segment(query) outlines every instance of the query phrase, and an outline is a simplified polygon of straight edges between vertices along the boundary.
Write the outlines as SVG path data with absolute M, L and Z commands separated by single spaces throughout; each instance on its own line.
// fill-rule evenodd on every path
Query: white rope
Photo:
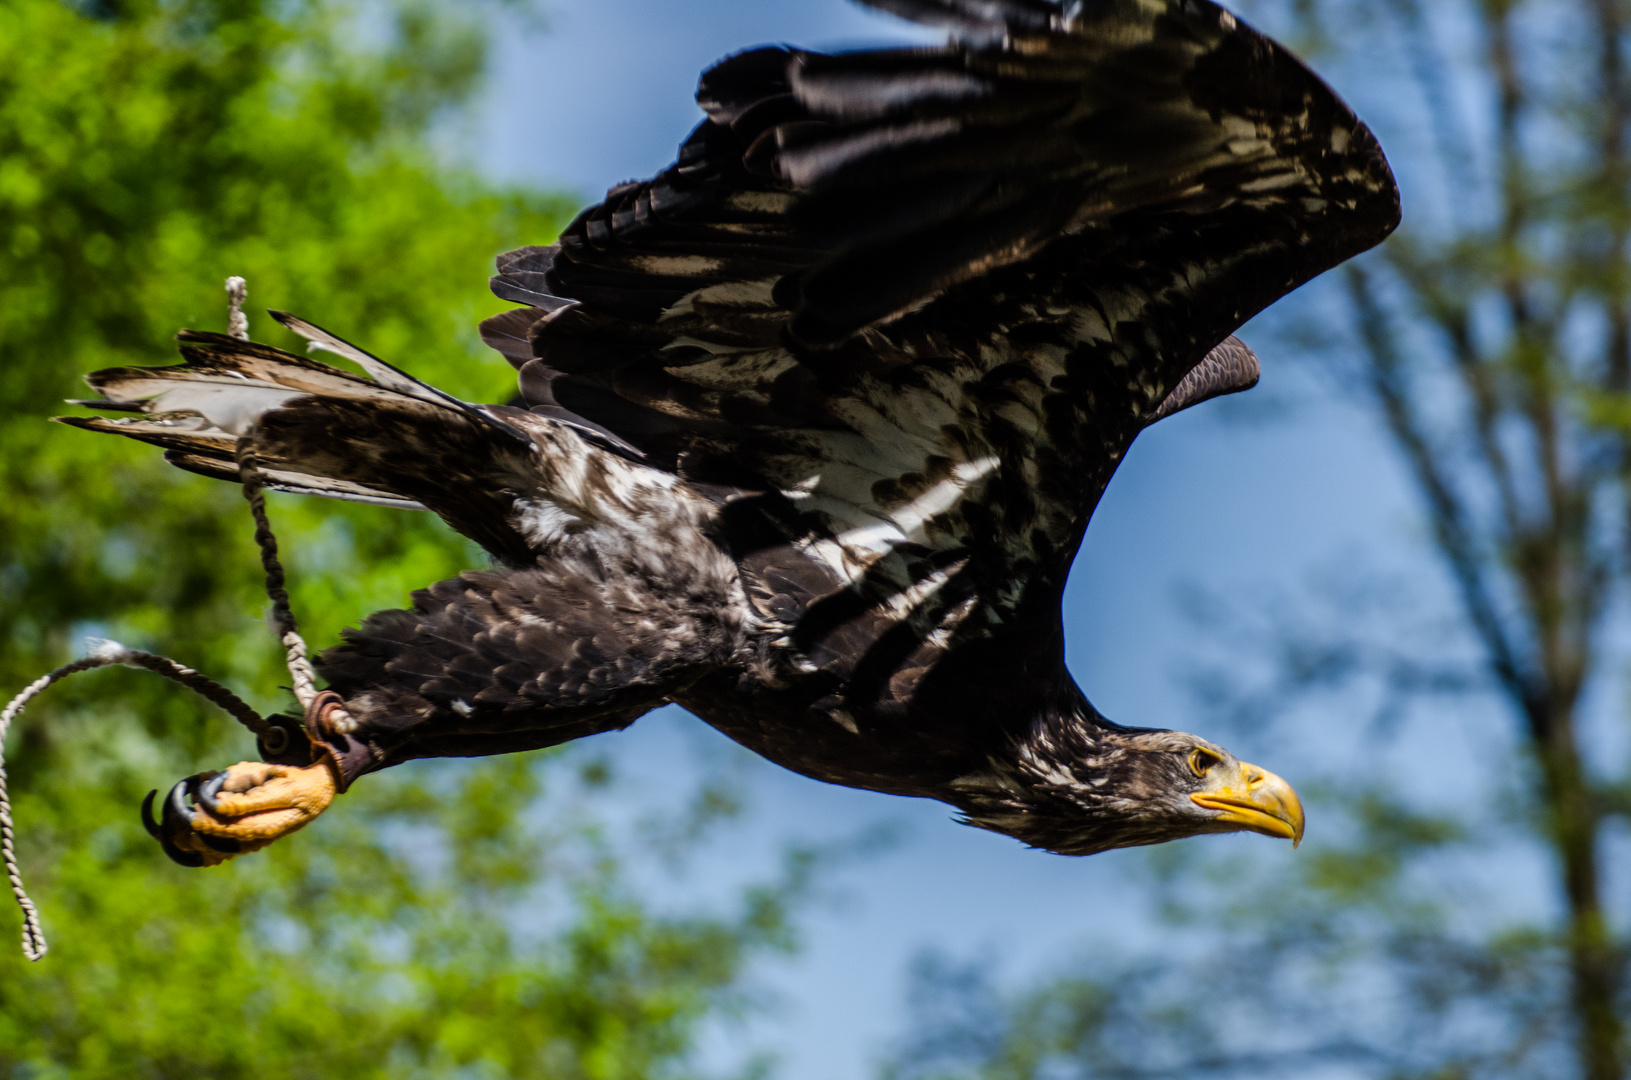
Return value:
M 315 683 L 315 671 L 306 654 L 306 644 L 299 633 L 291 630 L 281 638 L 286 654 L 286 661 L 292 684 L 291 689 L 303 710 L 308 709 L 318 693 Z
M 58 668 L 36 680 L 15 696 L 0 714 L 0 854 L 12 892 L 23 914 L 22 947 L 25 956 L 32 962 L 42 959 L 49 947 L 44 936 L 37 909 L 27 894 L 15 856 L 14 833 L 4 761 L 4 740 L 12 722 L 30 700 L 54 683 L 77 672 L 121 662 L 122 658 L 108 647 L 115 643 L 92 641 L 92 655 Z
M 116 664 L 149 670 L 190 688 L 223 709 L 264 740 L 280 732 L 225 686 L 165 657 L 99 639 L 88 640 L 89 655 L 53 670 L 25 687 L 0 712 L 0 855 L 10 887 L 23 915 L 22 946 L 27 959 L 38 962 L 49 951 L 37 909 L 26 892 L 15 854 L 14 827 L 5 772 L 4 741 L 11 724 L 31 700 L 54 683 L 76 673 Z M 306 645 L 298 632 L 283 584 L 283 570 L 277 558 L 276 541 L 266 518 L 260 476 L 247 442 L 240 441 L 239 461 L 245 496 L 250 502 L 267 577 L 267 592 L 272 601 L 275 629 L 284 648 L 296 698 L 308 712 L 317 695 L 314 670 L 308 659 Z M 225 280 L 229 299 L 228 334 L 236 339 L 248 341 L 248 321 L 243 309 L 247 296 L 246 280 L 235 275 Z M 343 709 L 330 709 L 331 725 L 347 733 L 356 725 Z
M 90 639 L 88 656 L 58 668 L 36 680 L 16 695 L 0 713 L 0 854 L 10 886 L 24 917 L 22 944 L 25 957 L 37 962 L 48 950 L 36 907 L 27 895 L 15 855 L 13 825 L 4 761 L 4 740 L 12 722 L 32 699 L 56 682 L 76 673 L 112 665 L 120 665 L 152 671 L 188 687 L 224 709 L 259 735 L 271 729 L 270 725 L 245 702 L 222 685 L 168 658 L 130 648 L 113 641 Z
M 248 319 L 243 307 L 247 299 L 247 282 L 242 276 L 231 276 L 224 281 L 229 300 L 228 335 L 239 340 L 248 341 L 249 337 Z
M 44 936 L 37 909 L 27 894 L 15 856 L 13 822 L 6 781 L 3 749 L 5 736 L 12 722 L 29 700 L 57 681 L 73 673 L 104 664 L 99 658 L 87 658 L 56 669 L 32 683 L 13 698 L 0 715 L 0 854 L 12 892 L 23 914 L 22 947 L 25 956 L 32 962 L 42 959 L 49 947 Z

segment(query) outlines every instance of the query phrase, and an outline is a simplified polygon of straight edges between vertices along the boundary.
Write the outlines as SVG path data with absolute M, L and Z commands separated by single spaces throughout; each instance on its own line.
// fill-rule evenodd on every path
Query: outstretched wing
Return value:
M 488 320 L 485 337 L 519 367 L 523 396 L 535 410 L 593 425 L 658 465 L 693 479 L 779 493 L 810 531 L 806 546 L 844 584 L 884 581 L 904 613 L 966 564 L 984 567 L 978 591 L 998 618 L 1040 579 L 1059 585 L 1094 503 L 1138 430 L 1174 409 L 1255 383 L 1256 360 L 1235 341 L 1198 366 L 1245 319 L 1309 278 L 1383 239 L 1398 221 L 1397 189 L 1372 135 L 1330 90 L 1289 53 L 1205 0 L 1108 0 L 1062 7 L 1039 0 L 875 0 L 878 7 L 951 26 L 964 37 L 942 48 L 825 55 L 771 47 L 736 55 L 704 74 L 697 98 L 708 115 L 658 178 L 616 188 L 565 230 L 557 247 L 524 249 L 501 258 L 495 293 L 530 306 Z

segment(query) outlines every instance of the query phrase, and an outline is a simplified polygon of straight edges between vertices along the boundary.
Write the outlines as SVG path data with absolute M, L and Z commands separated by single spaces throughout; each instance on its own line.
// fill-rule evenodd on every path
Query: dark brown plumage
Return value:
M 954 29 L 947 47 L 826 55 L 772 47 L 738 54 L 703 74 L 697 98 L 708 116 L 655 180 L 616 187 L 547 246 L 502 255 L 493 292 L 525 306 L 487 320 L 483 336 L 519 370 L 516 407 L 457 403 L 309 323 L 277 315 L 314 344 L 360 363 L 371 379 L 221 336 L 185 333 L 183 367 L 97 372 L 91 385 L 141 418 L 67 421 L 157 442 L 181 468 L 235 479 L 237 441 L 249 438 L 274 487 L 432 510 L 492 552 L 499 565 L 417 593 L 413 610 L 374 614 L 318 665 L 350 717 L 340 726 L 308 718 L 340 781 L 414 757 L 497 753 L 549 745 L 626 725 L 657 704 L 674 700 L 768 759 L 820 780 L 950 802 L 973 823 L 1066 854 L 1244 828 L 1300 836 L 1301 813 L 1288 786 L 1195 735 L 1116 727 L 1095 712 L 1064 669 L 1059 605 L 1066 574 L 1095 504 L 1138 431 L 1172 412 L 1257 382 L 1257 360 L 1230 332 L 1282 294 L 1387 236 L 1399 219 L 1396 187 L 1370 131 L 1298 60 L 1206 0 L 871 0 L 882 8 Z M 181 804 L 168 829 L 231 838 L 233 820 Z

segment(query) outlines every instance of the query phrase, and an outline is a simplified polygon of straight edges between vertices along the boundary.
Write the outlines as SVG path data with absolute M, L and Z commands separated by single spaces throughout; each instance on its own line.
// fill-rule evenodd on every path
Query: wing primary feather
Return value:
M 495 429 L 503 432 L 531 448 L 536 449 L 531 438 L 523 432 L 492 415 L 483 408 L 463 401 L 411 376 L 392 365 L 316 325 L 286 312 L 269 309 L 268 314 L 276 321 L 309 342 L 309 347 L 331 352 L 355 363 L 366 371 L 380 386 L 425 402 L 451 408 L 464 413 Z
M 509 310 L 483 320 L 479 326 L 479 332 L 484 342 L 505 357 L 518 371 L 535 358 L 528 335 L 532 327 L 542 316 L 537 308 L 524 307 Z
M 448 396 L 403 373 L 379 358 L 312 323 L 283 311 L 269 310 L 268 314 L 277 322 L 308 341 L 308 349 L 326 351 L 351 361 L 361 367 L 380 385 L 410 396 L 423 398 L 428 391 L 437 402 Z

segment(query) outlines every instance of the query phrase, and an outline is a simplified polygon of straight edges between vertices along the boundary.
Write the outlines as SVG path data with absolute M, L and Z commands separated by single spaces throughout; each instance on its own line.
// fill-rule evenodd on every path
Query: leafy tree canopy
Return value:
M 288 707 L 279 651 L 256 616 L 265 604 L 246 511 L 236 490 L 167 468 L 152 451 L 45 423 L 89 369 L 168 362 L 168 337 L 178 327 L 223 328 L 223 278 L 246 275 L 254 302 L 300 312 L 463 397 L 502 401 L 514 376 L 476 340 L 474 323 L 500 306 L 481 288 L 495 252 L 554 236 L 567 206 L 535 192 L 500 190 L 438 159 L 431 136 L 478 82 L 485 61 L 484 10 L 450 13 L 407 0 L 351 8 L 318 0 L 11 0 L 0 6 L 0 438 L 0 684 L 13 688 L 77 653 L 90 633 L 163 652 L 235 685 L 265 711 Z M 142 832 L 134 809 L 147 789 L 248 754 L 245 733 L 173 685 L 115 668 L 63 684 L 24 717 L 7 746 L 24 864 L 54 948 L 40 965 L 0 948 L 0 1077 L 634 1077 L 691 1075 L 698 1026 L 739 1004 L 743 962 L 757 948 L 786 946 L 785 902 L 801 873 L 745 897 L 734 913 L 656 915 L 628 883 L 593 809 L 606 778 L 550 755 L 405 768 L 367 782 L 297 841 L 208 873 L 172 867 Z M 271 509 L 291 568 L 295 607 L 315 645 L 371 609 L 403 605 L 410 590 L 483 560 L 431 517 L 273 496 Z M 294 349 L 297 344 L 263 317 L 251 321 L 256 337 Z

